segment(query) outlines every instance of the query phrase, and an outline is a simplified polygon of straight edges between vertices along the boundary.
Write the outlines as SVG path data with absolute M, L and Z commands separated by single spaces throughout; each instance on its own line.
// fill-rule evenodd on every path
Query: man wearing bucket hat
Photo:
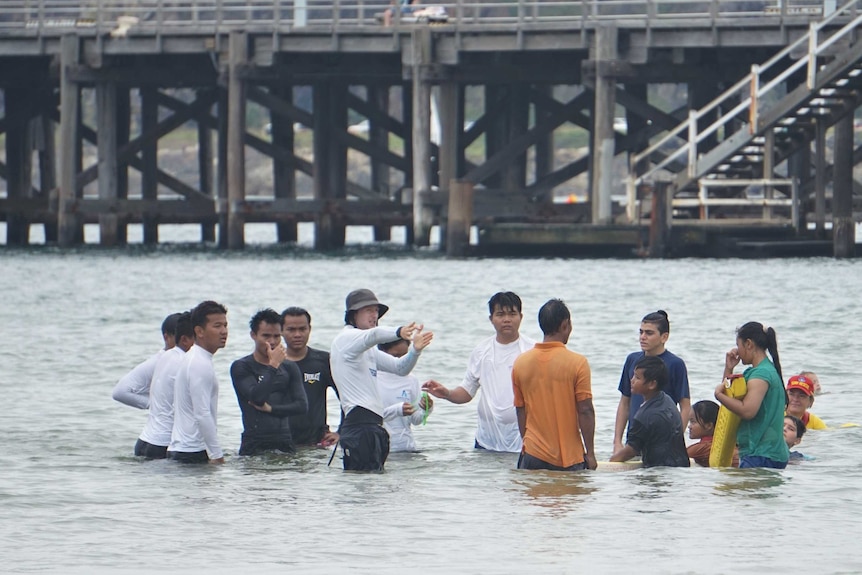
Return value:
M 801 374 L 792 376 L 788 381 L 786 389 L 788 398 L 788 402 L 785 413 L 797 417 L 804 423 L 807 430 L 818 430 L 827 428 L 825 422 L 817 416 L 807 411 L 814 404 L 815 385 L 813 380 L 805 375 Z
M 345 470 L 360 471 L 382 471 L 389 452 L 389 436 L 382 424 L 384 418 L 393 415 L 410 415 L 411 409 L 402 405 L 384 406 L 380 397 L 376 379 L 378 370 L 404 375 L 408 374 L 416 364 L 420 353 L 431 341 L 433 333 L 423 331 L 423 326 L 412 323 L 396 328 L 377 326 L 378 320 L 389 310 L 370 289 L 359 289 L 348 293 L 345 304 L 345 326 L 332 343 L 330 358 L 332 377 L 338 384 L 341 406 L 344 417 L 339 434 L 343 453 L 343 466 Z M 413 341 L 408 353 L 399 359 L 376 349 L 378 344 L 399 340 Z

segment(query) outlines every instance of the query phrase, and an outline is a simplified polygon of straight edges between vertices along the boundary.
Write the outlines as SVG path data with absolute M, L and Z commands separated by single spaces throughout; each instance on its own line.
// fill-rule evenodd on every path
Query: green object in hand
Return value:
M 428 403 L 429 401 L 427 392 L 423 391 L 422 394 L 422 398 L 424 401 L 422 402 L 423 408 L 423 413 L 422 424 L 425 425 L 427 421 L 428 411 Z

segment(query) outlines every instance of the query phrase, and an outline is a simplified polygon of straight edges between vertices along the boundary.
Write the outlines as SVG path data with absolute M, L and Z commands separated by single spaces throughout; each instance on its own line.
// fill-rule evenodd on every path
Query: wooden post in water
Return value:
M 155 205 L 158 198 L 158 139 L 153 139 L 143 144 L 141 152 L 142 159 L 141 188 L 142 199 Z M 157 87 L 145 86 L 140 89 L 141 107 L 141 133 L 147 133 L 155 127 L 158 121 Z M 143 244 L 148 245 L 157 245 L 159 238 L 158 219 L 150 213 L 145 213 L 142 219 L 143 229 Z
M 669 187 L 667 182 L 655 182 L 653 189 L 651 214 L 649 234 L 649 248 L 648 255 L 652 258 L 663 258 L 666 254 L 666 245 L 669 237 L 671 220 L 669 216 Z
M 822 240 L 825 236 L 826 174 L 826 135 L 827 127 L 824 119 L 817 117 L 816 122 L 815 161 L 815 216 L 816 236 Z
M 592 207 L 592 224 L 606 224 L 612 222 L 611 204 L 612 170 L 615 151 L 614 131 L 613 127 L 616 101 L 616 78 L 602 71 L 604 65 L 618 58 L 617 47 L 618 34 L 616 26 L 601 24 L 596 28 L 593 48 L 593 59 L 596 64 L 596 71 L 593 114 L 592 181 L 590 196 Z
M 332 82 L 329 87 L 329 114 L 332 132 L 328 133 L 331 176 L 328 197 L 334 200 L 345 200 L 347 195 L 347 174 L 348 148 L 342 139 L 338 136 L 346 133 L 348 125 L 348 114 L 347 103 L 348 85 L 342 82 Z M 330 236 L 327 241 L 330 248 L 344 248 L 346 237 L 346 227 L 340 210 L 330 216 Z
M 288 163 L 273 158 L 273 169 L 274 195 L 275 199 L 296 199 L 296 179 L 295 168 Z M 294 144 L 295 136 L 292 120 L 282 114 L 276 113 L 270 113 L 272 143 L 276 149 L 282 149 L 293 155 L 294 151 Z M 296 222 L 276 222 L 277 243 L 296 242 L 298 238 Z M 292 105 L 293 101 L 293 86 L 282 81 L 272 86 L 271 90 L 274 95 Z
M 451 180 L 449 184 L 448 219 L 446 246 L 446 253 L 450 256 L 460 257 L 468 254 L 470 243 L 470 232 L 472 224 L 473 204 L 473 183 Z
M 335 131 L 346 129 L 346 108 L 344 94 L 336 94 L 336 92 L 346 91 L 346 87 L 330 83 L 319 82 L 313 86 L 313 123 L 314 197 L 323 203 L 322 211 L 317 214 L 315 224 L 315 250 L 331 250 L 344 246 L 344 225 L 337 222 L 333 200 L 339 197 L 339 189 L 344 190 L 346 186 L 346 147 L 336 142 Z
M 118 171 L 117 152 L 117 84 L 113 81 L 103 81 L 96 84 L 96 110 L 98 141 L 98 191 L 99 199 L 107 202 L 117 199 L 117 175 Z M 100 245 L 111 247 L 118 245 L 118 225 L 119 219 L 115 210 L 99 213 Z
M 535 178 L 537 182 L 554 170 L 554 133 L 549 131 L 546 135 L 538 139 L 535 146 Z M 553 85 L 536 86 L 535 90 L 553 99 Z M 536 123 L 542 122 L 548 115 L 539 105 L 534 106 Z
M 56 193 L 57 182 L 55 132 L 55 122 L 45 114 L 38 118 L 39 142 L 38 148 L 40 187 L 40 197 L 49 200 L 49 204 L 56 200 L 50 196 Z M 56 218 L 44 222 L 44 235 L 46 244 L 55 244 L 57 240 L 57 225 Z
M 855 257 L 855 229 L 856 225 L 853 215 L 853 185 L 854 117 L 853 113 L 849 113 L 835 124 L 834 131 L 834 156 L 832 217 L 833 227 L 833 254 L 835 258 L 850 258 Z
M 529 120 L 529 84 L 511 84 L 508 89 L 509 96 L 507 113 L 508 119 L 506 123 L 505 145 L 527 132 Z M 526 186 L 526 153 L 518 156 L 502 170 L 502 187 L 509 194 L 519 194 Z
M 117 109 L 116 113 L 117 121 L 116 130 L 117 146 L 119 150 L 128 144 L 130 139 L 131 117 L 130 87 L 120 84 L 117 88 Z M 128 200 L 129 184 L 129 169 L 128 162 L 118 162 L 116 179 L 117 199 Z M 129 216 L 128 211 L 125 211 L 118 220 L 117 239 L 118 244 L 127 245 Z
M 211 127 L 205 122 L 197 120 L 198 149 L 199 185 L 202 194 L 215 199 L 215 190 L 213 172 L 213 140 Z M 201 225 L 201 241 L 211 243 L 216 241 L 216 225 L 212 222 L 203 222 Z M 211 115 L 211 107 L 204 112 L 207 116 Z
M 60 105 L 60 185 L 58 199 L 58 244 L 63 248 L 83 242 L 83 232 L 80 219 L 73 208 L 76 197 L 76 176 L 78 172 L 78 151 L 80 143 L 79 124 L 80 93 L 78 84 L 70 78 L 71 69 L 78 65 L 80 51 L 78 36 L 74 34 L 67 34 L 61 38 Z
M 413 61 L 412 72 L 413 102 L 412 157 L 413 171 L 413 218 L 414 244 L 418 246 L 427 246 L 430 242 L 430 232 L 433 220 L 433 213 L 428 201 L 432 183 L 430 133 L 430 109 L 431 83 L 424 79 L 424 74 L 432 60 L 430 27 L 423 26 L 412 31 Z
M 229 193 L 228 188 L 227 168 L 228 164 L 228 91 L 219 87 L 217 103 L 217 142 L 218 146 L 217 155 L 216 175 L 217 197 L 215 204 L 218 217 L 218 248 L 227 249 L 228 225 L 227 205 Z
M 371 158 L 371 187 L 373 192 L 379 194 L 381 198 L 390 198 L 389 182 L 390 172 L 388 166 L 375 158 Z M 389 111 L 389 97 L 390 91 L 389 86 L 372 84 L 366 86 L 367 101 L 370 106 L 388 115 Z M 389 134 L 386 128 L 382 127 L 375 119 L 369 119 L 369 137 L 372 144 L 377 147 L 389 150 Z M 387 225 L 376 225 L 373 230 L 374 241 L 391 241 L 391 227 Z
M 402 121 L 405 130 L 404 145 L 404 156 L 408 162 L 404 180 L 406 186 L 413 186 L 413 139 L 412 135 L 414 126 L 413 121 L 413 86 L 412 81 L 401 84 L 402 117 Z M 406 246 L 415 244 L 415 237 L 413 220 L 406 226 L 405 241 Z M 412 204 L 414 193 L 412 187 L 408 190 L 402 189 L 400 201 L 405 204 Z
M 7 87 L 4 91 L 4 118 L 7 123 L 5 138 L 7 194 L 9 199 L 21 201 L 31 197 L 32 180 L 31 175 L 32 167 L 31 154 L 30 122 L 31 108 L 26 87 Z M 7 245 L 14 246 L 28 245 L 29 240 L 29 220 L 26 216 L 23 201 L 9 213 L 7 224 Z
M 452 184 L 456 182 L 460 151 L 459 136 L 464 122 L 459 117 L 459 109 L 458 100 L 460 91 L 457 83 L 450 81 L 440 84 L 440 99 L 439 111 L 441 123 L 441 139 L 438 152 L 439 160 L 439 179 L 441 191 L 448 193 L 450 198 L 448 206 L 452 207 Z M 441 221 L 440 233 L 441 249 L 448 249 L 450 219 L 452 215 L 450 211 L 448 219 Z
M 240 70 L 246 65 L 248 57 L 248 38 L 246 32 L 236 31 L 230 33 L 229 42 L 228 116 L 227 137 L 227 177 L 228 189 L 227 224 L 228 232 L 227 249 L 240 249 L 244 247 L 244 218 L 240 205 L 245 199 L 245 166 L 244 141 L 246 130 L 246 104 L 245 83 Z

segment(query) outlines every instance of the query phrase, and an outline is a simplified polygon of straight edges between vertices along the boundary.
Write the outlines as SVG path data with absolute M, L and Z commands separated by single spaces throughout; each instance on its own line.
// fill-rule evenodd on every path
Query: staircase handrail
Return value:
M 803 66 L 808 65 L 808 84 L 810 89 L 816 85 L 817 57 L 824 51 L 852 31 L 856 30 L 862 22 L 862 15 L 857 17 L 821 43 L 817 33 L 847 11 L 856 12 L 856 6 L 861 0 L 851 0 L 821 21 L 811 23 L 807 33 L 783 49 L 761 65 L 753 65 L 751 72 L 703 107 L 690 112 L 687 118 L 661 138 L 641 152 L 631 155 L 630 162 L 632 168 L 677 138 L 686 139 L 685 143 L 641 175 L 634 177 L 630 189 L 646 180 L 681 156 L 688 154 L 687 171 L 689 177 L 696 177 L 697 145 L 747 108 L 750 112 L 748 126 L 750 131 L 756 130 L 760 98 L 769 92 Z M 807 58 L 797 60 L 769 82 L 761 86 L 760 79 L 768 71 L 805 43 L 809 45 Z M 703 130 L 697 128 L 699 120 L 711 113 L 728 100 L 737 96 L 746 86 L 750 87 L 748 95 Z

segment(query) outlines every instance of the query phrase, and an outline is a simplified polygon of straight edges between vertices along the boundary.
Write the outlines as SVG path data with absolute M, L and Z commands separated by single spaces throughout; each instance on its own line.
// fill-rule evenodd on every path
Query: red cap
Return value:
M 787 389 L 788 391 L 792 389 L 797 389 L 804 392 L 807 396 L 813 396 L 814 392 L 814 383 L 808 378 L 802 375 L 794 375 L 788 380 Z

